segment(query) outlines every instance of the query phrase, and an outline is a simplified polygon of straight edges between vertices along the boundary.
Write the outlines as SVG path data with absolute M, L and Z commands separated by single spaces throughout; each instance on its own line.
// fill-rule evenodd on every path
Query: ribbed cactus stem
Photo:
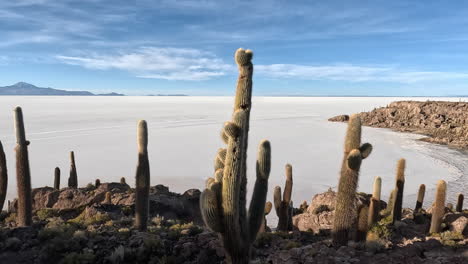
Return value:
M 369 207 L 365 206 L 362 206 L 359 211 L 358 216 L 357 226 L 356 241 L 365 241 L 366 239 L 368 228 L 368 218 Z
M 147 147 L 148 143 L 148 137 L 147 124 L 145 120 L 140 120 L 138 124 L 137 134 L 138 152 L 138 159 L 135 183 L 136 181 L 135 200 L 135 226 L 141 231 L 146 231 L 147 227 L 148 218 L 149 210 L 149 200 L 150 178 L 150 171 Z
M 435 198 L 434 206 L 433 206 L 431 222 L 430 229 L 429 233 L 439 233 L 441 230 L 442 219 L 445 212 L 446 187 L 446 182 L 442 180 L 439 180 L 437 184 Z
M 17 218 L 18 226 L 30 226 L 32 223 L 32 206 L 31 183 L 30 169 L 29 164 L 28 149 L 29 141 L 26 140 L 23 118 L 22 110 L 19 106 L 14 109 L 15 115 L 16 141 L 16 161 L 17 181 L 18 203 L 18 213 Z
M 404 173 L 406 165 L 406 163 L 405 159 L 400 159 L 397 164 L 396 183 L 395 188 L 396 192 L 394 204 L 392 212 L 392 224 L 396 221 L 400 221 L 401 219 L 402 208 L 403 196 L 405 177 Z
M 368 212 L 368 226 L 371 227 L 374 223 L 378 221 L 378 218 L 380 210 L 380 206 L 381 186 L 381 179 L 380 177 L 376 177 L 374 181 L 373 189 L 373 193 L 371 198 L 370 200 L 370 204 Z
M 68 182 L 69 187 L 72 188 L 77 188 L 78 186 L 77 173 L 75 159 L 74 151 L 71 151 L 70 154 L 70 174 Z
M 460 193 L 459 193 L 457 197 L 456 211 L 458 212 L 462 212 L 463 210 L 464 195 Z
M 416 205 L 414 210 L 415 212 L 421 209 L 424 201 L 425 191 L 425 186 L 426 185 L 422 184 L 419 186 L 417 198 Z
M 100 179 L 96 179 L 95 182 L 95 188 L 99 188 L 99 187 L 101 184 Z
M 6 197 L 7 188 L 8 184 L 8 179 L 7 168 L 6 159 L 3 147 L 1 141 L 0 142 L 0 212 L 3 208 Z
M 125 177 L 121 177 L 120 182 L 122 184 L 126 184 L 126 180 Z
M 59 167 L 56 167 L 54 170 L 54 189 L 59 190 L 60 188 L 60 176 L 61 172 Z
M 372 150 L 372 146 L 368 143 L 361 145 L 361 121 L 358 115 L 352 115 L 349 120 L 344 147 L 344 155 L 339 180 L 334 221 L 333 225 L 332 234 L 333 243 L 339 245 L 346 245 L 355 222 L 358 216 L 357 208 L 355 203 L 356 199 L 356 193 L 358 182 L 359 172 L 362 160 L 368 157 Z
M 292 217 L 290 205 L 292 193 L 293 180 L 292 175 L 292 167 L 289 163 L 285 167 L 286 180 L 282 198 L 281 200 L 281 188 L 278 186 L 275 188 L 274 195 L 275 210 L 279 218 L 277 230 L 282 231 L 288 231 L 292 230 Z

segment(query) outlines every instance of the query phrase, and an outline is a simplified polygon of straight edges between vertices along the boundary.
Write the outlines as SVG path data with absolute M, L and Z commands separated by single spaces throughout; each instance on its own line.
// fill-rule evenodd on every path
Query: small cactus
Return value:
M 365 241 L 366 239 L 368 228 L 368 221 L 369 215 L 368 217 L 369 207 L 367 206 L 362 206 L 359 211 L 358 215 L 357 228 L 356 237 L 355 241 L 359 242 L 361 241 Z
M 111 192 L 106 192 L 105 194 L 105 198 L 103 202 L 103 204 L 112 204 L 111 196 Z
M 352 115 L 349 120 L 345 141 L 344 154 L 339 180 L 334 221 L 332 231 L 333 244 L 346 245 L 358 214 L 356 206 L 356 193 L 358 182 L 359 172 L 362 160 L 368 157 L 372 150 L 372 145 L 368 143 L 361 145 L 361 118 L 357 115 Z
M 462 212 L 463 210 L 464 195 L 460 193 L 459 193 L 457 197 L 456 211 L 458 212 Z
M 285 188 L 283 193 L 283 197 L 281 197 L 281 186 L 276 186 L 274 190 L 274 200 L 275 210 L 277 215 L 279 219 L 278 223 L 277 230 L 282 231 L 292 231 L 292 211 L 290 207 L 291 198 L 293 181 L 292 174 L 292 166 L 288 163 L 285 168 L 286 172 L 286 179 Z
M 95 182 L 95 188 L 99 188 L 99 187 L 101 184 L 100 179 L 96 179 Z
M 447 203 L 447 206 L 446 207 L 451 211 L 453 211 L 454 208 L 452 203 Z
M 263 221 L 261 226 L 258 232 L 258 234 L 266 232 L 266 231 L 270 229 L 268 228 L 266 216 L 271 212 L 272 207 L 272 203 L 268 201 L 265 205 L 265 209 L 264 212 L 265 212 Z
M 54 171 L 54 189 L 59 190 L 60 188 L 60 168 L 58 167 L 56 167 Z
M 22 110 L 19 106 L 14 109 L 15 115 L 16 141 L 16 148 L 15 146 L 16 156 L 17 186 L 18 191 L 18 213 L 17 218 L 18 226 L 30 226 L 32 223 L 32 204 L 31 181 L 28 152 L 28 146 L 30 142 L 26 140 Z
M 121 177 L 120 182 L 122 184 L 126 184 L 126 180 L 125 177 Z
M 141 231 L 146 231 L 149 211 L 149 200 L 150 178 L 150 169 L 149 164 L 147 147 L 148 143 L 148 137 L 147 124 L 145 120 L 140 120 L 138 124 L 137 138 L 138 146 L 138 161 L 136 174 L 135 207 L 135 224 L 137 228 Z
M 416 212 L 422 209 L 423 201 L 424 203 L 425 189 L 425 185 L 423 184 L 422 183 L 419 187 L 417 199 L 416 205 L 414 211 Z
M 405 159 L 401 159 L 398 161 L 397 168 L 396 183 L 395 188 L 396 192 L 393 209 L 392 210 L 392 223 L 395 223 L 395 221 L 400 221 L 401 219 L 402 207 L 403 198 L 403 194 L 405 178 L 404 172 L 405 170 L 406 163 Z
M 446 187 L 446 182 L 442 180 L 439 180 L 437 184 L 434 205 L 432 211 L 432 215 L 430 229 L 429 233 L 439 233 L 441 230 L 442 219 L 445 212 Z
M 78 187 L 77 174 L 75 159 L 74 153 L 72 150 L 70 153 L 70 175 L 68 181 L 68 185 L 70 188 L 74 188 L 76 189 Z
M 380 177 L 376 177 L 374 181 L 373 189 L 373 193 L 372 196 L 370 200 L 370 204 L 368 212 L 368 226 L 370 227 L 379 220 L 378 219 L 378 218 L 380 210 L 380 206 L 381 186 L 381 179 Z
M 0 142 L 0 213 L 2 209 L 3 208 L 6 197 L 7 188 L 8 184 L 8 180 L 7 167 L 5 155 L 3 147 L 1 141 Z

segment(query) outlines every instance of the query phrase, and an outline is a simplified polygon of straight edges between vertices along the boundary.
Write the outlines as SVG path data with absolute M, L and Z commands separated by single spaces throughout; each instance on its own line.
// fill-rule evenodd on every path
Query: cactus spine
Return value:
M 435 201 L 434 206 L 432 210 L 432 215 L 430 229 L 430 233 L 439 233 L 441 230 L 442 219 L 445 212 L 446 187 L 446 182 L 442 180 L 439 180 L 437 184 L 436 190 Z
M 249 263 L 251 245 L 255 239 L 264 219 L 266 198 L 271 161 L 271 152 L 270 143 L 265 140 L 260 143 L 258 151 L 256 170 L 256 180 L 248 213 L 246 207 L 246 186 L 247 182 L 246 169 L 246 160 L 248 144 L 248 136 L 251 105 L 252 83 L 253 66 L 251 62 L 253 53 L 249 50 L 237 49 L 235 58 L 239 71 L 232 121 L 225 123 L 221 136 L 223 140 L 227 145 L 226 149 L 219 150 L 215 162 L 215 173 L 214 178 L 208 180 L 206 188 L 203 192 L 200 199 L 201 212 L 205 223 L 212 230 L 219 233 L 225 249 L 228 263 Z
M 394 205 L 392 211 L 392 224 L 396 221 L 400 221 L 401 219 L 402 207 L 403 197 L 403 193 L 405 178 L 404 172 L 405 170 L 406 163 L 405 159 L 400 159 L 397 164 L 396 184 L 395 186 L 396 194 L 394 198 Z
M 56 167 L 54 171 L 54 189 L 59 190 L 60 188 L 60 168 L 58 167 Z
M 146 231 L 149 211 L 149 200 L 150 178 L 150 169 L 149 164 L 147 147 L 148 143 L 148 137 L 147 124 L 145 120 L 140 120 L 138 124 L 137 138 L 138 146 L 138 161 L 136 173 L 136 184 L 135 211 L 135 224 L 137 228 L 141 231 Z
M 368 214 L 368 226 L 371 227 L 374 223 L 378 221 L 378 218 L 380 210 L 380 206 L 381 186 L 381 179 L 380 177 L 376 177 L 374 181 L 373 189 L 373 193 L 371 198 L 370 200 L 370 204 Z
M 31 180 L 29 163 L 28 150 L 28 146 L 30 142 L 26 140 L 23 118 L 22 110 L 19 106 L 14 109 L 15 115 L 16 143 L 15 149 L 16 153 L 17 188 L 18 190 L 18 212 L 17 221 L 19 226 L 30 226 L 32 223 L 32 205 L 31 184 Z
M 362 160 L 368 157 L 372 150 L 372 145 L 368 143 L 361 145 L 361 121 L 358 115 L 352 115 L 349 120 L 345 141 L 344 154 L 339 181 L 334 222 L 332 232 L 333 243 L 340 245 L 346 245 L 349 238 L 349 235 L 357 218 L 356 197 L 356 191 L 358 183 L 359 171 Z
M 71 188 L 77 188 L 78 186 L 77 175 L 75 159 L 74 153 L 72 150 L 70 153 L 70 175 L 68 181 L 68 186 Z
M 279 219 L 277 230 L 282 231 L 288 231 L 292 230 L 292 212 L 290 206 L 292 191 L 293 180 L 292 177 L 292 166 L 288 163 L 285 168 L 286 174 L 286 181 L 284 190 L 282 198 L 281 195 L 281 186 L 276 186 L 274 190 L 274 198 L 275 210 L 277 215 Z
M 0 142 L 0 213 L 3 208 L 6 197 L 6 196 L 8 181 L 7 167 L 5 155 L 3 147 L 1 141 Z
M 460 193 L 459 193 L 457 197 L 456 211 L 458 212 L 462 212 L 463 210 L 464 195 Z
M 419 187 L 418 193 L 417 200 L 416 204 L 415 209 L 414 211 L 416 212 L 421 209 L 424 201 L 425 191 L 425 185 L 423 184 L 422 183 Z

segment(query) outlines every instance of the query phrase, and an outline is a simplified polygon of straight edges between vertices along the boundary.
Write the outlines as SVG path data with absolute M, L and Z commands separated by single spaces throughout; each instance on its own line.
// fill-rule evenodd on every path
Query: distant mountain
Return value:
M 159 94 L 153 95 L 155 94 L 149 94 L 146 96 L 189 96 L 185 94 Z
M 69 91 L 50 88 L 45 88 L 37 87 L 31 84 L 23 82 L 19 82 L 15 84 L 10 86 L 0 87 L 0 95 L 11 95 L 15 96 L 26 95 L 35 95 L 39 96 L 43 95 L 45 96 L 49 95 L 62 96 L 93 96 L 97 95 L 87 91 Z M 113 93 L 106 94 L 97 94 L 100 96 L 123 96 L 123 94 Z

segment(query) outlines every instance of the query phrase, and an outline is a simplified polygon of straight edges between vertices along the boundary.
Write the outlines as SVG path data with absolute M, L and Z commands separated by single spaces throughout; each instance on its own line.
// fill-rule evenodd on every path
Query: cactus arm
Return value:
M 211 230 L 215 232 L 222 232 L 222 225 L 220 217 L 221 216 L 218 204 L 217 196 L 213 190 L 209 189 L 205 189 L 202 193 L 200 197 L 200 206 L 202 214 L 203 219 L 205 223 L 209 228 Z
M 273 195 L 273 199 L 275 211 L 278 217 L 280 217 L 280 209 L 282 200 L 281 195 L 281 188 L 280 186 L 276 186 L 274 189 Z
M 370 143 L 366 143 L 360 146 L 362 147 L 359 148 L 359 152 L 360 151 L 362 155 L 362 159 L 364 159 L 368 157 L 371 153 L 373 149 L 373 147 Z
M 255 239 L 259 229 L 262 223 L 265 213 L 265 209 L 266 197 L 268 190 L 268 180 L 270 172 L 271 166 L 271 147 L 269 141 L 264 140 L 260 143 L 256 167 L 256 173 L 257 175 L 252 198 L 250 204 L 248 216 L 249 228 L 249 236 L 251 244 Z

